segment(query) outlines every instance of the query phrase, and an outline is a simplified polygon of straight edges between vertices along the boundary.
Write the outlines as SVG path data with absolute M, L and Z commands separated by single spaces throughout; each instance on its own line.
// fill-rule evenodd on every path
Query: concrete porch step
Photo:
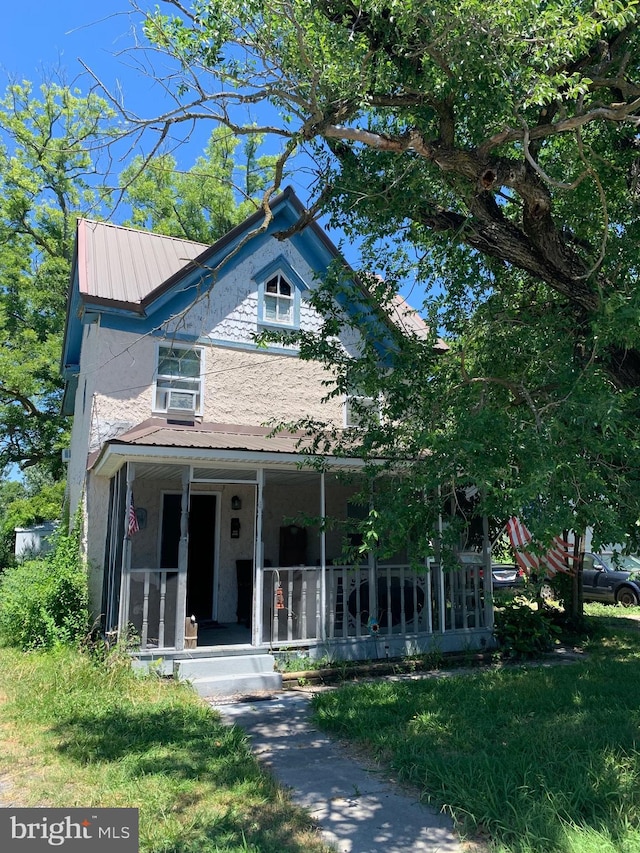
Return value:
M 209 698 L 240 697 L 247 697 L 255 694 L 272 693 L 280 692 L 282 688 L 282 677 L 280 673 L 273 672 L 269 673 L 206 677 L 190 680 L 192 686 L 200 696 Z
M 272 692 L 282 690 L 282 675 L 274 671 L 275 659 L 271 654 L 260 653 L 220 657 L 174 660 L 173 674 L 176 680 L 189 681 L 200 696 L 248 695 L 258 692 Z

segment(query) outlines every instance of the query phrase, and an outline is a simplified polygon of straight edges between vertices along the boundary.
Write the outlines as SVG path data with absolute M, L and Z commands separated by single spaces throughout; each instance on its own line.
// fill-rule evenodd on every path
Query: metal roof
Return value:
M 243 425 L 211 423 L 198 423 L 193 425 L 179 424 L 160 418 L 151 418 L 108 442 L 114 446 L 119 444 L 225 450 L 242 450 L 275 453 L 300 453 L 299 442 L 305 438 L 304 432 L 281 432 L 274 434 L 267 428 Z
M 418 313 L 416 309 L 412 308 L 400 294 L 394 294 L 388 307 L 387 312 L 393 323 L 398 326 L 403 333 L 422 339 L 427 339 L 430 335 L 430 329 L 426 322 Z M 434 345 L 434 349 L 445 351 L 450 348 L 442 339 L 438 338 Z
M 78 277 L 80 294 L 94 301 L 106 301 L 124 304 L 130 307 L 138 305 L 164 282 L 209 248 L 205 245 L 182 239 L 81 218 L 78 223 Z
M 261 465 L 266 464 L 297 468 L 303 458 L 306 432 L 275 432 L 265 427 L 215 423 L 177 424 L 163 418 L 150 418 L 118 436 L 105 442 L 101 449 L 89 455 L 87 467 L 100 475 L 112 476 L 125 460 L 162 464 L 218 465 L 223 464 Z M 348 469 L 359 469 L 363 463 L 359 458 L 330 457 L 332 466 Z

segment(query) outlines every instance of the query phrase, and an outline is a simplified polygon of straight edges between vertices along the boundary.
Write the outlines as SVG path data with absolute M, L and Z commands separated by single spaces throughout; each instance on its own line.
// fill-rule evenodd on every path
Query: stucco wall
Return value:
M 256 347 L 254 336 L 258 330 L 258 272 L 275 259 L 281 256 L 309 287 L 313 287 L 313 272 L 291 242 L 271 240 L 261 252 L 224 267 L 213 287 L 186 310 L 148 334 L 109 328 L 96 323 L 84 326 L 79 380 L 76 396 L 68 482 L 72 513 L 84 498 L 86 508 L 85 541 L 91 572 L 91 596 L 96 609 L 100 604 L 109 492 L 108 479 L 91 476 L 86 481 L 87 454 L 98 451 L 106 442 L 155 414 L 153 389 L 159 344 L 166 341 L 204 347 L 204 373 L 202 417 L 204 421 L 257 426 L 309 416 L 343 425 L 343 403 L 339 397 L 322 404 L 330 376 L 320 364 L 301 361 L 293 348 L 270 347 L 269 351 Z M 254 486 L 216 486 L 214 490 L 220 497 L 218 588 L 220 621 L 235 619 L 236 597 L 235 560 L 253 558 Z M 159 525 L 162 490 L 181 491 L 177 482 L 160 483 L 138 480 L 135 484 L 135 506 L 147 508 L 147 528 L 135 535 L 131 554 L 134 566 L 157 566 L 159 558 Z M 315 514 L 319 507 L 317 493 L 311 499 L 305 490 L 291 490 L 281 507 L 275 498 L 268 511 L 274 515 L 267 523 L 265 555 L 277 562 L 277 535 L 284 518 L 292 514 L 292 507 Z M 229 534 L 231 492 L 242 495 L 241 538 L 232 540 Z M 300 323 L 303 330 L 318 330 L 321 320 L 308 304 L 306 292 L 300 292 Z M 316 561 L 320 556 L 318 536 L 309 532 L 309 560 Z M 347 352 L 357 348 L 357 335 L 350 329 L 343 342 Z

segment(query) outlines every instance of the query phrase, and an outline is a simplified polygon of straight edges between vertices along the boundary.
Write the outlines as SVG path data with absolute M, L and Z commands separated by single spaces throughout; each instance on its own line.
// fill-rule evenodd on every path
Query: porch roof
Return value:
M 179 424 L 163 418 L 150 418 L 105 443 L 101 450 L 89 456 L 87 467 L 99 475 L 110 476 L 115 473 L 125 460 L 160 460 L 182 464 L 207 461 L 219 461 L 258 464 L 273 462 L 291 465 L 298 464 L 303 456 L 303 444 L 306 433 L 282 431 L 275 434 L 268 428 L 248 425 L 213 423 Z M 357 458 L 334 458 L 335 465 L 352 468 L 362 466 L 363 462 Z

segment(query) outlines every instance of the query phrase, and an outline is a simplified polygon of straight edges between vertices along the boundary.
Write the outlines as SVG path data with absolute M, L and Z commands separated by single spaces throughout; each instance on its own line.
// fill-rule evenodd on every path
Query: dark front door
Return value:
M 190 499 L 189 522 L 188 532 L 189 538 L 187 580 L 187 616 L 195 615 L 197 621 L 210 620 L 213 615 L 213 592 L 214 588 L 216 499 L 215 495 L 192 494 Z M 180 533 L 181 494 L 165 494 L 163 500 L 162 539 L 161 544 L 161 568 L 177 568 Z
M 187 616 L 195 615 L 198 622 L 211 619 L 213 615 L 213 603 L 215 544 L 216 499 L 215 495 L 191 495 L 189 522 L 189 538 L 187 584 Z

